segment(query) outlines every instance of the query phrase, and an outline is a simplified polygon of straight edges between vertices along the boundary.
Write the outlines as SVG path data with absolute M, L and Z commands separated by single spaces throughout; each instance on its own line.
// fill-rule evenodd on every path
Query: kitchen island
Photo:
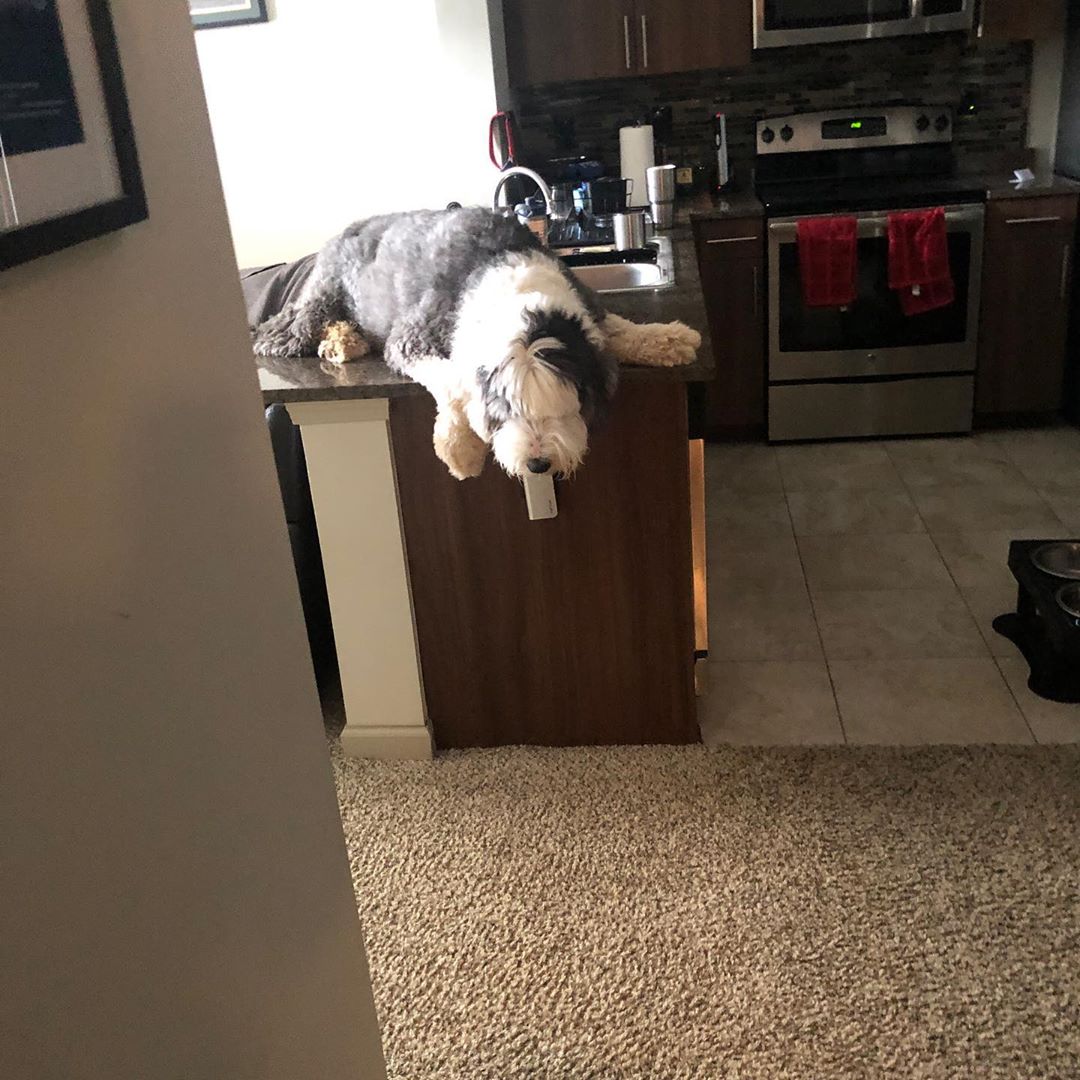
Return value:
M 282 403 L 302 430 L 341 673 L 346 722 L 341 745 L 355 756 L 426 757 L 440 748 L 518 744 L 571 745 L 697 741 L 693 666 L 700 633 L 695 617 L 695 596 L 703 618 L 703 549 L 695 560 L 693 518 L 701 516 L 701 446 L 688 440 L 688 385 L 712 377 L 711 359 L 680 368 L 625 368 L 610 417 L 590 436 L 590 452 L 576 477 L 556 482 L 558 515 L 551 520 L 529 521 L 522 486 L 489 460 L 483 476 L 461 482 L 451 478 L 432 450 L 433 401 L 424 389 L 375 360 L 333 368 L 312 360 L 285 361 L 256 357 L 265 403 Z M 671 303 L 680 303 L 677 287 L 667 291 Z M 643 318 L 658 317 L 655 299 Z

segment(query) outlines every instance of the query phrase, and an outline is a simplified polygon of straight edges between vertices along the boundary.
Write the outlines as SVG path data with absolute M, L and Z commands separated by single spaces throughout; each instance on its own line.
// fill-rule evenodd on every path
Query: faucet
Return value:
M 525 176 L 533 181 L 541 192 L 545 202 L 545 214 L 550 217 L 552 205 L 552 190 L 539 174 L 532 170 L 521 166 L 512 166 L 501 173 L 500 178 L 493 194 L 493 210 L 500 210 L 500 198 L 504 185 L 509 178 L 515 175 Z

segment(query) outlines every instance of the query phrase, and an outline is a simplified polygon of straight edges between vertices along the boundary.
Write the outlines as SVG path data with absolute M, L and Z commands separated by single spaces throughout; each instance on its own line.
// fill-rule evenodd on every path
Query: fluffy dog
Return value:
M 269 356 L 313 356 L 337 363 L 359 359 L 377 347 L 390 367 L 425 386 L 437 401 L 434 449 L 456 479 L 479 475 L 490 447 L 505 472 L 521 478 L 526 472 L 572 474 L 586 454 L 589 427 L 613 397 L 618 381 L 618 362 L 670 365 L 692 362 L 701 336 L 681 323 L 638 325 L 605 311 L 596 295 L 585 287 L 518 221 L 481 208 L 389 214 L 356 222 L 320 250 L 312 274 L 298 300 L 261 324 L 255 332 L 255 352 Z

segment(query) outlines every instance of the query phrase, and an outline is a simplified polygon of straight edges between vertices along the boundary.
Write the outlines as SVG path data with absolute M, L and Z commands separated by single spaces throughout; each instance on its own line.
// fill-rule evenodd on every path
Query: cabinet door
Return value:
M 704 295 L 717 374 L 707 388 L 706 428 L 710 439 L 762 433 L 766 420 L 765 329 L 765 244 L 762 218 L 696 222 L 695 233 L 702 289 Z
M 751 4 L 748 0 L 711 0 L 707 4 L 696 0 L 638 0 L 638 30 L 641 40 L 640 64 L 642 73 L 655 74 L 709 68 L 733 68 L 750 64 L 752 47 Z
M 978 25 L 978 36 L 990 40 L 1032 40 L 1047 37 L 1060 32 L 1064 27 L 1066 0 L 983 0 Z
M 1076 196 L 994 200 L 987 204 L 976 399 L 976 412 L 983 416 L 1057 412 L 1062 404 L 1069 289 L 1077 207 Z
M 636 73 L 639 47 L 638 21 L 635 17 L 634 0 L 504 0 L 504 14 L 509 73 L 512 86 L 525 86 L 554 82 L 615 76 Z

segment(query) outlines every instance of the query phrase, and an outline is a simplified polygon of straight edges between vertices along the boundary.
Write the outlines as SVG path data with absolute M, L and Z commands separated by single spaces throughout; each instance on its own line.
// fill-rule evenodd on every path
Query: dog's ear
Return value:
M 590 423 L 604 412 L 614 392 L 617 374 L 611 370 L 613 366 L 592 345 L 580 320 L 561 311 L 533 311 L 528 314 L 525 342 L 527 347 L 538 346 L 533 353 L 537 359 L 556 372 L 577 390 L 583 418 Z

